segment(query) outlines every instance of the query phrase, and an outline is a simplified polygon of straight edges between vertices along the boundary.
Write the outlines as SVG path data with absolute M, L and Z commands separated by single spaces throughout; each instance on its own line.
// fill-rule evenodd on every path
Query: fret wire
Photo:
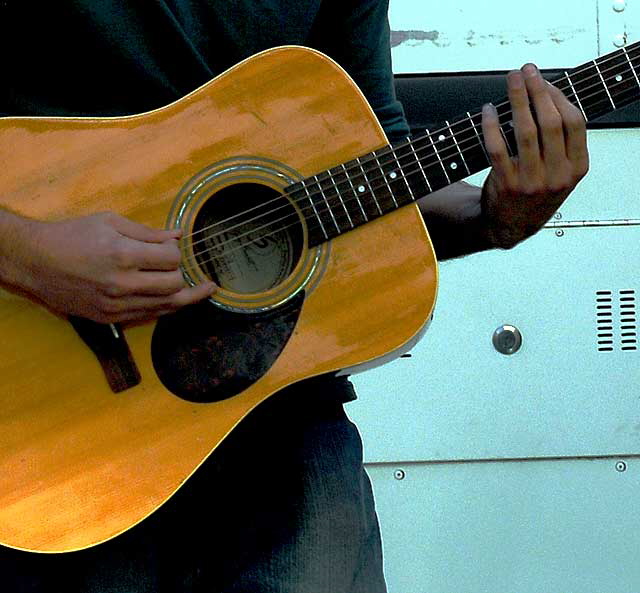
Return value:
M 565 75 L 567 76 L 567 82 L 571 85 L 569 86 L 573 86 L 573 84 L 569 76 L 568 72 L 565 71 Z M 579 98 L 575 92 L 574 93 L 575 97 L 576 95 L 576 100 L 579 100 Z M 511 148 L 509 144 L 507 139 L 507 145 Z M 503 134 L 504 134 L 504 130 L 501 130 Z M 586 69 L 581 70 L 586 72 Z M 556 83 L 560 82 L 562 81 L 556 81 Z M 575 74 L 576 72 L 580 72 L 578 71 L 577 71 L 573 73 Z M 593 76 L 589 77 L 593 79 Z M 587 87 L 589 88 L 593 88 L 593 86 L 591 87 Z M 580 109 L 583 111 L 584 113 L 584 109 Z M 635 49 L 633 50 L 637 49 L 639 48 L 633 48 Z
M 467 111 L 466 114 L 472 125 L 473 130 L 483 151 L 488 163 L 491 163 L 491 159 L 488 154 L 484 145 L 484 143 L 477 130 L 476 125 L 469 111 Z
M 568 82 L 570 86 L 574 86 L 568 72 L 564 72 L 567 77 L 566 81 Z M 477 126 L 470 117 L 474 133 L 478 136 L 477 130 Z M 431 136 L 432 135 L 429 131 L 429 135 L 428 138 L 432 145 L 434 144 L 432 139 Z M 414 154 L 417 154 L 413 145 L 412 143 L 410 147 Z M 435 153 L 437 157 L 440 157 L 440 155 L 434 145 L 434 147 Z M 418 158 L 418 162 L 421 169 L 423 168 L 422 164 L 419 160 L 419 156 Z M 579 100 L 579 98 L 575 92 L 574 90 L 574 95 L 576 96 L 576 100 Z M 428 178 L 426 179 L 427 183 L 428 186 L 432 185 L 429 182 Z M 587 87 L 587 89 L 592 88 L 594 88 L 593 85 L 591 87 Z M 557 84 L 562 81 L 556 81 L 556 85 Z M 481 142 L 481 145 L 484 151 L 484 147 Z M 367 177 L 367 181 L 370 183 L 371 182 Z M 362 169 L 362 164 L 360 161 L 360 165 Z M 590 78 L 592 79 L 595 77 L 591 76 Z M 441 168 L 442 167 L 442 163 L 440 163 Z M 507 141 L 508 146 L 511 147 L 510 146 Z M 509 116 L 508 112 L 506 115 Z M 635 75 L 635 70 L 634 72 L 634 77 Z M 446 170 L 442 169 L 444 170 L 446 174 Z M 504 133 L 504 130 L 501 131 Z M 638 48 L 634 48 L 634 50 L 636 49 Z M 596 95 L 592 95 L 590 96 L 594 96 Z M 365 172 L 365 176 L 366 178 L 366 174 Z M 486 150 L 485 153 L 486 155 Z M 364 169 L 363 172 L 364 174 Z M 424 170 L 423 173 L 424 175 Z
M 347 216 L 348 221 L 352 229 L 356 227 L 355 226 L 348 211 L 344 201 L 343 200 L 340 192 L 336 184 L 332 174 L 330 170 L 328 172 L 329 178 L 334 188 L 342 206 Z
M 437 147 L 436 147 L 430 132 L 427 129 L 427 136 L 434 150 L 436 156 L 438 160 L 446 178 L 449 183 L 451 183 L 450 179 L 447 172 L 446 168 L 439 154 Z
M 477 128 L 477 126 L 473 120 L 473 116 L 472 115 L 471 117 L 469 113 L 469 120 L 472 125 L 473 130 L 477 138 L 478 135 Z M 307 192 L 309 198 L 311 197 L 310 196 L 305 184 L 301 183 L 301 186 L 304 187 L 305 192 Z M 413 153 L 416 154 L 415 151 L 413 144 L 406 144 L 409 145 Z M 318 221 L 321 225 L 322 227 L 322 222 L 320 217 L 318 216 L 316 211 L 316 215 L 318 219 Z M 314 203 L 312 199 L 310 199 L 310 200 L 312 207 L 314 207 Z M 418 159 L 418 163 L 420 167 L 421 168 L 422 168 L 422 164 L 421 164 Z M 437 165 L 434 161 L 433 166 Z M 346 178 L 350 181 L 348 177 L 348 174 Z M 320 190 L 321 189 L 322 189 L 320 185 L 319 183 Z M 346 168 L 343 169 L 346 171 Z M 588 88 L 592 88 L 594 87 L 590 87 Z M 294 192 L 296 191 L 295 189 Z
M 574 86 L 569 76 L 569 73 L 565 71 L 565 75 L 567 76 L 567 79 L 566 79 L 570 86 Z M 476 125 L 475 123 L 474 126 L 474 131 L 477 135 Z M 576 100 L 580 99 L 574 91 L 574 95 L 576 96 Z M 437 150 L 434 146 L 434 150 L 436 150 L 436 156 L 439 156 Z M 511 148 L 510 144 L 508 142 L 506 139 L 508 147 Z M 432 140 L 429 136 L 429 139 L 433 145 L 433 142 Z M 411 149 L 415 151 L 413 145 L 412 144 Z M 556 81 L 556 85 L 557 84 L 563 81 Z M 589 88 L 594 88 L 593 85 L 590 87 L 586 87 Z M 593 79 L 593 75 L 589 78 Z M 504 130 L 501 130 L 503 134 L 504 134 Z M 505 114 L 508 116 L 509 114 L 510 113 Z M 482 144 L 483 149 L 484 151 L 484 147 Z M 431 135 L 432 135 L 430 131 L 429 133 Z M 584 112 L 583 108 L 582 111 Z M 584 68 L 583 71 L 585 71 Z M 503 105 L 506 106 L 506 104 Z
M 390 151 L 397 165 L 398 165 L 398 169 L 406 186 L 409 191 L 412 201 L 416 200 L 414 193 L 409 183 L 405 173 L 399 161 L 396 153 L 393 146 Z
M 612 98 L 607 85 L 605 81 L 601 71 L 596 60 L 593 60 L 593 64 L 595 65 L 596 69 L 604 87 L 608 97 L 615 111 L 617 108 Z
M 427 183 L 427 187 L 433 192 L 433 189 L 429 180 L 425 173 L 423 165 L 418 156 L 413 141 L 408 141 L 406 145 L 410 148 L 419 167 Z M 476 139 L 480 139 L 478 131 L 478 125 L 473 120 L 473 116 L 467 111 L 467 115 L 471 124 L 472 129 L 475 135 Z M 315 209 L 315 205 L 313 201 L 310 196 L 309 192 L 306 186 L 303 186 L 306 193 L 310 200 L 312 208 L 313 208 L 317 219 L 322 228 L 324 226 L 320 217 Z M 351 180 L 348 174 L 346 167 L 342 165 L 347 180 L 351 186 L 352 190 L 354 190 Z M 569 85 L 570 88 L 573 84 L 568 72 L 565 72 L 566 78 L 565 80 Z M 480 141 L 480 145 L 486 156 L 487 156 L 486 151 L 483 144 L 481 140 Z M 593 85 L 587 86 L 584 90 L 594 89 L 596 87 Z M 366 219 L 366 213 L 363 208 L 359 200 L 358 202 Z M 635 78 L 637 76 L 635 72 L 635 68 L 631 62 L 631 64 L 633 73 Z M 555 82 L 556 87 L 565 81 L 560 80 Z M 625 49 L 625 56 L 628 61 L 630 61 L 627 55 L 628 53 Z M 578 101 L 580 99 L 577 95 L 574 90 L 574 95 Z M 440 156 L 435 147 L 434 149 L 436 156 Z M 590 79 L 592 80 L 596 77 L 591 76 L 586 79 L 588 80 Z M 615 68 L 610 68 L 605 71 L 610 72 Z M 354 195 L 358 200 L 358 194 L 354 191 Z M 607 61 L 611 61 L 616 58 L 611 57 Z M 589 98 L 597 96 L 593 94 L 588 96 Z M 509 111 L 503 115 L 509 117 Z M 640 47 L 633 47 L 634 51 L 640 48 Z M 618 55 L 622 58 L 622 51 Z M 324 232 L 326 236 L 326 229 L 323 229 L 323 234 Z M 433 142 L 429 136 L 429 139 L 433 145 Z M 436 166 L 435 162 L 431 165 Z M 416 173 L 418 172 L 418 169 L 415 169 Z M 361 162 L 359 166 L 362 166 Z M 582 70 L 584 73 L 585 69 Z M 465 144 L 467 141 L 465 139 Z M 405 179 L 407 178 L 405 174 Z M 613 78 L 613 75 L 610 76 Z
M 369 220 L 364 209 L 360 200 L 357 192 L 346 169 L 344 164 L 340 164 L 345 173 L 348 182 L 354 194 L 354 196 L 363 215 L 364 219 L 368 222 Z
M 326 205 L 331 218 L 339 234 L 342 232 L 340 228 L 334 215 L 333 211 L 330 206 L 327 198 L 318 179 L 317 175 L 314 175 L 313 178 L 318 186 L 320 191 L 320 194 Z
M 385 172 L 379 159 L 376 150 L 371 154 L 373 154 L 378 166 L 382 173 L 382 177 L 387 188 L 396 209 L 398 208 L 398 204 L 394 194 L 389 183 Z
M 371 195 L 374 201 L 380 215 L 384 214 L 381 208 L 374 191 L 362 164 L 359 156 L 356 159 L 366 181 L 369 186 Z
M 636 73 L 635 67 L 632 62 L 628 52 L 627 51 L 623 46 L 622 50 L 631 68 L 631 70 L 635 78 L 638 85 L 640 91 L 640 79 L 637 72 Z
M 414 202 L 430 193 L 429 183 L 425 183 L 424 176 L 421 172 L 419 164 L 412 150 L 411 142 L 404 142 L 394 148 L 394 155 L 399 165 L 401 174 L 407 188 L 401 196 L 400 202 L 401 206 L 405 204 Z
M 377 152 L 382 166 L 383 173 L 387 175 L 387 179 L 397 208 L 402 206 L 409 201 L 415 200 L 414 195 L 414 191 L 405 173 L 402 163 L 392 145 L 388 145 Z
M 316 208 L 313 200 L 308 189 L 304 180 L 301 182 L 302 186 L 306 193 L 315 215 L 318 220 L 320 224 L 321 229 L 327 241 L 329 238 L 323 223 Z
M 461 151 L 458 142 L 451 126 L 451 125 L 448 120 L 444 120 L 449 129 L 452 138 L 455 144 L 455 146 L 467 171 L 468 174 L 472 174 Z
M 640 98 L 639 88 L 636 84 L 634 71 L 624 52 L 621 51 L 606 62 L 612 66 L 606 70 L 600 63 L 602 73 L 608 86 L 615 104 L 619 108 Z
M 424 168 L 415 150 L 413 141 L 409 138 L 407 138 L 407 143 L 411 149 L 412 152 L 423 176 L 430 192 L 433 192 L 432 187 L 430 182 L 426 175 Z
M 584 109 L 582 105 L 582 103 L 577 93 L 573 83 L 568 72 L 566 70 L 565 73 L 567 80 L 576 99 L 578 105 L 585 119 L 585 121 L 589 121 L 589 118 L 588 118 Z
M 607 95 L 608 87 L 603 81 L 604 77 L 600 75 L 598 64 L 591 60 L 588 67 L 584 68 L 583 72 L 584 78 L 576 80 L 575 76 L 572 77 L 575 91 L 581 95 L 580 99 L 583 107 L 588 115 L 588 121 L 591 121 L 600 116 L 612 110 L 612 100 Z M 617 70 L 615 66 L 606 71 Z
M 478 137 L 477 126 L 473 120 L 471 115 L 470 120 L 472 124 L 472 128 L 475 135 Z M 434 150 L 437 158 L 440 155 L 434 145 Z M 423 168 L 422 163 L 420 162 L 418 156 L 418 162 L 421 169 Z M 412 143 L 410 147 L 415 154 L 415 149 Z M 427 185 L 431 186 L 430 182 L 426 177 Z M 484 151 L 484 147 L 482 142 L 479 143 Z M 372 182 L 368 177 L 367 180 L 370 184 Z M 428 137 L 431 143 L 433 144 L 431 137 Z M 509 115 L 509 112 L 502 115 Z M 440 167 L 442 167 L 442 163 L 440 163 Z M 429 132 L 430 136 L 432 134 Z M 486 156 L 486 150 L 485 153 Z M 594 87 L 589 87 L 592 88 Z

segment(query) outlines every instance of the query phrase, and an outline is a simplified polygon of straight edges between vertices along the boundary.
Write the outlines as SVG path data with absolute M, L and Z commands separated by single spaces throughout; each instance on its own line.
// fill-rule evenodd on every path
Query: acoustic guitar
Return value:
M 182 228 L 183 275 L 191 285 L 213 278 L 222 288 L 209 300 L 151 322 L 119 326 L 60 316 L 20 294 L 4 289 L 0 294 L 0 375 L 0 544 L 42 552 L 64 552 L 88 547 L 110 539 L 138 523 L 169 499 L 249 411 L 286 385 L 325 373 L 349 373 L 379 363 L 406 350 L 420 337 L 434 309 L 438 279 L 436 259 L 415 200 L 489 166 L 483 144 L 480 112 L 468 113 L 392 149 L 364 96 L 340 66 L 318 52 L 295 46 L 266 51 L 241 63 L 175 103 L 142 115 L 113 118 L 0 118 L 0 204 L 27 217 L 52 220 L 111 210 L 152 227 Z M 640 99 L 640 44 L 635 44 L 568 72 L 556 82 L 589 120 Z M 516 154 L 510 107 L 506 101 L 497 104 L 504 135 L 512 154 Z

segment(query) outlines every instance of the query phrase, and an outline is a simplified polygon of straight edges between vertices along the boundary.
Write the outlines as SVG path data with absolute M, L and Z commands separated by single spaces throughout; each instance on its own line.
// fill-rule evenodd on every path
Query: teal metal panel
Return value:
M 560 211 L 564 220 L 579 220 L 590 219 L 601 220 L 640 219 L 640 200 L 638 196 L 638 181 L 640 173 L 640 129 L 614 129 L 612 130 L 594 130 L 589 132 L 590 170 L 588 175 L 564 204 Z
M 638 170 L 638 152 L 628 149 L 623 141 L 640 138 L 638 129 L 618 132 L 592 132 L 591 141 L 596 162 L 601 155 L 607 163 L 596 163 L 567 211 L 574 214 L 553 222 L 565 224 L 593 217 L 638 218 L 637 225 L 589 227 L 549 227 L 511 251 L 489 251 L 442 264 L 440 291 L 433 322 L 422 341 L 413 349 L 411 358 L 402 358 L 382 367 L 353 377 L 361 397 L 349 409 L 364 435 L 367 461 L 432 460 L 464 460 L 628 454 L 640 453 L 640 350 L 622 351 L 623 320 L 619 291 L 635 290 L 636 321 L 640 312 L 640 205 L 636 180 L 629 172 Z M 598 291 L 611 291 L 614 350 L 610 352 L 599 352 Z M 517 326 L 523 334 L 523 347 L 510 357 L 497 352 L 492 343 L 493 331 L 504 323 Z M 617 202 L 625 207 L 609 206 Z
M 640 582 L 640 350 L 623 350 L 627 291 L 633 291 L 636 343 L 640 303 L 640 196 L 638 190 L 640 130 L 590 131 L 591 172 L 548 225 L 534 238 L 508 252 L 488 252 L 442 264 L 441 289 L 434 320 L 412 355 L 353 378 L 361 397 L 347 408 L 361 430 L 381 522 L 389 593 L 639 593 Z M 467 0 L 447 4 L 410 0 L 391 0 L 392 53 L 396 72 L 424 72 L 510 69 L 532 60 L 543 68 L 569 68 L 640 38 L 640 0 L 494 0 L 490 4 Z M 523 332 L 522 348 L 511 356 L 498 353 L 490 337 L 501 324 L 513 324 Z M 613 333 L 611 351 L 600 351 L 603 333 Z M 605 300 L 610 297 L 609 318 L 598 317 Z M 484 174 L 471 179 L 481 185 Z
M 637 593 L 640 589 L 640 547 L 637 542 L 640 531 L 640 458 L 615 459 L 490 463 L 400 464 L 374 465 L 368 468 L 373 480 L 382 530 L 389 593 Z M 398 479 L 400 471 L 404 472 L 404 479 Z
M 552 222 L 589 220 L 616 221 L 627 219 L 640 219 L 640 201 L 637 191 L 640 160 L 640 130 L 636 129 L 589 130 L 588 137 L 590 160 L 590 171 L 562 206 L 559 217 Z M 476 185 L 481 186 L 488 172 L 483 172 L 467 180 Z
M 598 5 L 599 42 L 602 53 L 606 53 L 624 45 L 625 42 L 630 42 L 640 38 L 640 0 L 599 0 Z
M 527 61 L 534 61 L 542 68 L 554 68 L 580 64 L 599 55 L 598 38 L 599 17 L 597 0 L 532 0 L 492 0 L 490 4 L 473 0 L 460 0 L 456 2 L 426 2 L 422 0 L 390 0 L 390 22 L 392 30 L 392 55 L 395 72 L 432 72 L 509 69 L 519 67 Z M 626 0 L 631 4 L 638 0 Z

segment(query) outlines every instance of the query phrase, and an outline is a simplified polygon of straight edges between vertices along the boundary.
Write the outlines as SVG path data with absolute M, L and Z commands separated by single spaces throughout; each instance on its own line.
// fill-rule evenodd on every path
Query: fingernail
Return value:
M 490 116 L 497 116 L 497 110 L 495 106 L 491 103 L 487 103 L 483 105 L 483 114 Z
M 533 64 L 526 64 L 523 69 L 524 73 L 529 77 L 533 77 L 533 76 L 537 75 L 538 71 L 537 67 Z

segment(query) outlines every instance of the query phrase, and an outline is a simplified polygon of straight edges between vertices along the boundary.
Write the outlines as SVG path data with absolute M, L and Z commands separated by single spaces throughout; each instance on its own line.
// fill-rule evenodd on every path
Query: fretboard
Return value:
M 296 202 L 304 214 L 309 230 L 309 246 L 318 245 L 480 171 L 491 165 L 485 149 L 481 126 L 482 114 L 478 112 L 468 112 L 395 147 L 388 146 L 322 172 L 290 186 L 285 191 Z M 565 72 L 559 79 L 553 82 L 582 113 L 588 122 L 605 114 L 640 100 L 640 41 L 629 46 Z M 498 111 L 500 127 L 510 154 L 515 157 L 517 151 L 511 107 L 507 99 L 494 103 Z

